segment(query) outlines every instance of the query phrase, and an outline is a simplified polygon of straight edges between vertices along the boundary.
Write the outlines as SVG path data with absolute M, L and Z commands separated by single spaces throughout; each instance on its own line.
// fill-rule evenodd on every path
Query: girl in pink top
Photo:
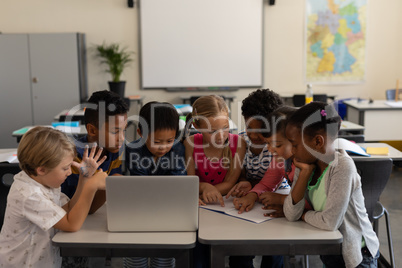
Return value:
M 194 134 L 194 147 L 192 156 L 196 167 L 195 173 L 199 178 L 200 182 L 211 183 L 209 184 L 216 185 L 222 183 L 224 180 L 228 170 L 224 167 L 223 158 L 220 159 L 214 162 L 208 158 L 205 154 L 203 146 L 203 134 Z M 239 136 L 229 133 L 228 140 L 230 150 L 233 157 L 236 153 Z
M 256 201 L 260 200 L 265 205 L 283 205 L 283 202 L 289 190 L 282 192 L 283 194 L 275 193 L 283 182 L 291 184 L 292 182 L 295 171 L 295 167 L 292 163 L 292 146 L 285 136 L 286 119 L 291 113 L 295 111 L 295 108 L 283 106 L 277 109 L 268 117 L 264 131 L 262 133 L 270 151 L 273 153 L 274 157 L 266 173 L 259 183 L 246 195 L 240 198 L 235 198 L 234 201 L 235 208 L 239 210 L 239 214 L 245 211 L 250 211 L 253 207 Z M 275 213 L 271 213 L 270 216 L 278 216 L 283 214 L 281 208 Z
M 184 141 L 188 175 L 198 175 L 200 179 L 200 204 L 219 202 L 223 207 L 224 203 L 222 196 L 228 193 L 237 181 L 241 171 L 246 148 L 246 144 L 243 138 L 233 134 L 229 134 L 229 115 L 227 106 L 223 98 L 216 95 L 201 96 L 194 102 L 192 113 L 188 114 L 186 120 L 186 132 L 192 124 L 196 130 L 201 133 L 192 136 L 186 137 Z

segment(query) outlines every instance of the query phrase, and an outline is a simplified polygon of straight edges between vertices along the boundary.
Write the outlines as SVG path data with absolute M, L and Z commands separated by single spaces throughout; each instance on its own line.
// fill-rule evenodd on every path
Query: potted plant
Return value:
M 106 72 L 110 73 L 112 77 L 112 81 L 109 81 L 109 89 L 114 92 L 118 94 L 124 99 L 125 84 L 126 82 L 120 80 L 120 77 L 126 67 L 133 61 L 131 57 L 134 52 L 128 51 L 126 47 L 120 47 L 119 43 L 114 43 L 108 44 L 104 43 L 101 45 L 96 45 L 95 47 L 97 55 L 101 60 L 101 64 L 107 64 L 108 68 Z

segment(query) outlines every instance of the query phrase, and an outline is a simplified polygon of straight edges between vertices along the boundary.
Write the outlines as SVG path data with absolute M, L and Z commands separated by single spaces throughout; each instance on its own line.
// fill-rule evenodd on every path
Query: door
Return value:
M 31 65 L 32 92 L 33 98 L 33 123 L 36 125 L 50 125 L 54 120 L 54 116 L 65 109 L 70 109 L 80 103 L 78 51 L 77 37 L 77 33 L 67 33 L 53 34 L 29 34 L 29 41 Z
M 28 34 L 0 34 L 0 148 L 13 148 L 17 147 L 16 138 L 11 136 L 13 131 L 23 127 L 28 126 L 33 124 L 33 119 L 31 97 L 31 89 L 29 65 L 28 42 Z

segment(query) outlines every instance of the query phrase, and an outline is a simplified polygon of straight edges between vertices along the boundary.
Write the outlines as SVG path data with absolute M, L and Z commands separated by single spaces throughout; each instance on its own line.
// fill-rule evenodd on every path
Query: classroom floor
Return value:
M 380 200 L 383 205 L 388 211 L 390 215 L 390 220 L 395 261 L 395 267 L 402 267 L 402 188 L 402 168 L 395 167 L 385 189 L 381 196 Z M 381 244 L 380 249 L 385 258 L 389 260 L 388 248 L 385 224 L 385 219 L 381 217 L 379 227 L 379 235 Z M 114 268 L 123 267 L 121 258 L 113 258 L 110 266 L 105 266 L 105 258 L 92 258 L 90 261 L 90 267 L 97 268 L 107 268 L 111 267 Z M 303 260 L 302 256 L 296 256 L 296 258 L 290 260 L 286 263 L 285 268 L 299 268 L 303 267 Z M 309 268 L 322 268 L 323 266 L 318 256 L 309 256 Z M 255 265 L 255 268 L 259 268 L 260 258 L 257 256 L 254 261 Z

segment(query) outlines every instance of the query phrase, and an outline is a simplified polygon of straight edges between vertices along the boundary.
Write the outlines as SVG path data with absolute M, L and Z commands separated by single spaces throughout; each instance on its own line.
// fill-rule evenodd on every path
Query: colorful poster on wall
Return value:
M 365 77 L 366 43 L 367 0 L 306 0 L 306 44 L 305 48 L 306 54 L 306 81 L 309 83 L 319 82 L 326 83 L 340 83 L 363 82 Z

